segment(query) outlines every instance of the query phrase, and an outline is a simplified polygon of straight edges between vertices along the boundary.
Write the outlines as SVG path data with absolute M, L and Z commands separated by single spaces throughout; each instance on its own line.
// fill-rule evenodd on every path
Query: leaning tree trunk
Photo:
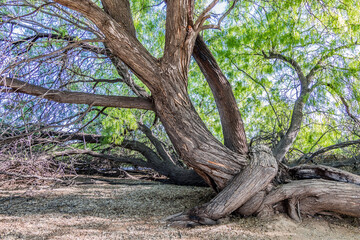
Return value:
M 325 211 L 335 212 L 360 217 L 360 187 L 353 183 L 358 182 L 358 176 L 353 179 L 339 172 L 337 178 L 346 182 L 338 182 L 331 180 L 296 180 L 289 170 L 283 167 L 278 173 L 277 161 L 269 149 L 262 147 L 253 148 L 247 156 L 247 146 L 242 141 L 235 145 L 228 143 L 234 140 L 226 136 L 228 149 L 210 133 L 195 110 L 187 92 L 187 76 L 190 60 L 197 35 L 205 28 L 204 24 L 212 7 L 216 1 L 211 4 L 195 20 L 194 7 L 194 1 L 183 0 L 173 1 L 166 1 L 166 29 L 164 55 L 159 59 L 154 58 L 136 38 L 134 34 L 129 5 L 122 5 L 129 0 L 114 0 L 119 3 L 119 11 L 104 11 L 91 1 L 83 0 L 72 1 L 68 0 L 53 0 L 81 13 L 96 24 L 105 36 L 107 45 L 114 55 L 123 61 L 132 71 L 148 88 L 151 92 L 155 110 L 180 157 L 211 185 L 219 194 L 209 203 L 174 217 L 172 219 L 185 225 L 212 224 L 218 219 L 238 209 L 241 214 L 248 215 L 255 213 L 262 214 L 271 214 L 277 210 L 286 211 L 294 218 L 299 217 L 299 212 L 314 213 Z M 236 106 L 235 98 L 222 98 L 221 94 L 216 98 L 217 106 L 224 106 L 223 111 L 227 105 Z M 215 79 L 209 79 L 210 87 L 217 92 L 225 90 L 229 84 L 211 85 Z M 276 179 L 285 179 L 294 181 L 290 183 L 273 187 Z M 225 119 L 222 123 L 229 124 L 226 129 L 237 129 L 243 131 L 241 126 L 237 128 L 230 125 L 234 123 Z M 245 139 L 245 133 L 235 131 L 234 136 Z M 290 59 L 282 57 L 286 61 L 293 65 L 298 70 L 296 63 Z M 290 139 L 294 139 L 292 133 L 297 134 L 297 125 L 291 132 Z M 300 74 L 303 82 L 308 83 L 310 79 Z M 268 54 L 266 58 L 281 57 L 275 54 Z M 281 146 L 281 155 L 285 154 L 286 148 Z M 103 0 L 104 7 L 111 1 Z M 119 18 L 115 16 L 121 16 L 126 19 Z M 214 64 L 211 68 L 218 68 Z M 209 76 L 216 76 L 209 72 Z M 229 134 L 229 130 L 223 133 Z M 301 178 L 301 171 L 294 171 L 300 173 Z M 275 176 L 280 174 L 284 176 Z
M 163 88 L 161 92 L 154 96 L 154 100 L 156 111 L 181 159 L 182 159 L 205 179 L 208 184 L 218 191 L 224 188 L 230 179 L 248 164 L 247 156 L 236 153 L 227 148 L 211 134 L 195 110 L 187 93 L 185 83 L 186 79 L 178 78 L 179 74 L 163 71 L 165 76 L 158 79 L 165 79 L 162 83 Z

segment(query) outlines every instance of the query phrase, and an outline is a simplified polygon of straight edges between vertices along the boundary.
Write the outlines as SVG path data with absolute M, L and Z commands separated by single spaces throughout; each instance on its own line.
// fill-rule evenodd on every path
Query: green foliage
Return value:
M 350 104 L 353 112 L 359 115 L 359 47 L 357 43 L 360 36 L 359 26 L 360 8 L 358 1 L 326 1 L 321 3 L 317 1 L 262 1 L 256 3 L 243 1 L 223 24 L 223 31 L 205 32 L 205 38 L 222 69 L 226 74 L 233 87 L 235 96 L 244 120 L 246 130 L 249 138 L 261 135 L 273 135 L 278 141 L 280 133 L 285 133 L 290 123 L 293 106 L 300 92 L 300 82 L 294 69 L 290 64 L 280 60 L 266 59 L 263 53 L 275 52 L 296 60 L 306 76 L 323 58 L 321 65 L 315 75 L 311 85 L 312 93 L 305 95 L 305 119 L 294 147 L 304 152 L 313 151 L 320 147 L 337 143 L 352 138 L 344 134 L 344 128 L 336 127 L 342 125 L 347 117 L 343 104 L 339 101 L 339 96 L 344 96 Z M 190 92 L 195 95 L 193 99 L 201 116 L 215 135 L 221 138 L 219 121 L 212 120 L 218 118 L 217 111 L 206 111 L 201 109 L 207 109 L 216 106 L 210 92 L 199 72 L 190 74 L 191 83 Z
M 106 111 L 107 117 L 102 120 L 103 129 L 103 133 L 106 140 L 106 142 L 110 143 L 121 144 L 127 132 L 136 130 L 138 125 L 137 126 L 137 121 L 134 115 L 132 110 L 126 109 L 119 109 L 115 108 L 110 110 Z
M 296 61 L 305 75 L 313 70 L 317 70 L 310 85 L 312 91 L 305 96 L 304 121 L 294 147 L 302 152 L 313 151 L 320 147 L 355 138 L 354 129 L 346 128 L 349 118 L 342 102 L 341 97 L 349 104 L 350 111 L 358 117 L 360 113 L 360 85 L 359 76 L 360 64 L 358 43 L 360 39 L 360 1 L 356 0 L 337 1 L 333 0 L 317 1 L 289 0 L 279 1 L 240 1 L 228 16 L 222 23 L 222 30 L 207 30 L 201 33 L 231 85 L 243 118 L 248 138 L 263 136 L 271 136 L 267 142 L 274 145 L 289 127 L 293 107 L 301 89 L 298 76 L 293 66 L 283 60 L 266 58 L 270 52 L 277 53 Z M 99 94 L 129 96 L 136 95 L 123 83 L 95 83 L 90 81 L 97 79 L 116 79 L 121 77 L 110 60 L 103 55 L 77 48 L 67 48 L 69 43 L 67 40 L 42 38 L 32 43 L 20 43 L 13 48 L 10 57 L 17 59 L 34 58 L 31 64 L 20 64 L 13 72 L 22 76 L 27 76 L 26 81 L 49 88 L 59 88 L 71 91 L 81 91 Z M 94 25 L 80 15 L 68 9 L 64 10 L 50 5 L 32 15 L 40 23 L 35 27 L 23 20 L 31 29 L 19 25 L 1 24 L 0 39 L 7 39 L 11 35 L 11 42 L 34 35 L 33 28 L 40 32 L 56 34 L 62 37 L 72 36 L 76 42 L 86 39 L 98 39 Z M 130 1 L 134 23 L 139 40 L 154 57 L 161 58 L 164 49 L 165 35 L 166 4 L 159 0 Z M 101 116 L 91 125 L 86 128 L 87 131 L 105 134 L 108 142 L 121 143 L 126 133 L 136 131 L 138 118 L 151 126 L 155 115 L 139 111 L 123 109 L 105 109 L 106 116 Z M 223 139 L 219 115 L 212 93 L 194 60 L 190 65 L 188 89 L 193 104 L 208 128 L 219 140 Z M 39 5 L 41 1 L 25 1 L 23 6 L 16 6 L 0 9 L 1 20 L 31 13 Z M 196 17 L 210 1 L 195 1 Z M 88 123 L 97 115 L 99 111 L 90 111 L 81 123 Z M 89 46 L 104 47 L 103 43 L 96 41 L 88 41 Z M 136 84 L 146 89 L 144 85 L 136 76 L 132 76 Z M 219 1 L 221 6 L 230 7 L 229 1 Z M 21 116 L 23 121 L 31 122 L 34 118 Z M 6 41 L 2 41 L 1 49 L 7 49 Z M 74 108 L 74 112 L 82 112 L 84 107 Z M 165 136 L 163 129 L 159 126 L 158 134 Z M 29 107 L 24 107 L 22 112 L 31 112 Z M 215 17 L 208 19 L 207 23 L 215 22 Z M 49 54 L 47 58 L 38 56 Z M 95 1 L 100 7 L 102 2 Z M 6 111 L 8 106 L 3 107 Z

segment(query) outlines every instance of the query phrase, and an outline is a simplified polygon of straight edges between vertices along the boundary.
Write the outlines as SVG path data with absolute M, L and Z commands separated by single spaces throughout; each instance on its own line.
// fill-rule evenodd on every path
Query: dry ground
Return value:
M 158 239 L 317 239 L 347 239 L 351 240 L 360 239 L 360 219 L 348 219 L 342 220 L 330 218 L 307 218 L 300 224 L 294 222 L 284 216 L 279 216 L 266 220 L 261 220 L 254 218 L 243 219 L 235 217 L 225 220 L 220 225 L 214 226 L 199 227 L 192 229 L 178 229 L 169 227 L 161 220 L 170 215 L 207 201 L 212 197 L 211 189 L 169 185 L 148 181 L 102 178 L 95 180 L 84 178 L 79 180 L 83 184 L 66 187 L 26 190 L 10 190 L 0 189 L 0 239 Z

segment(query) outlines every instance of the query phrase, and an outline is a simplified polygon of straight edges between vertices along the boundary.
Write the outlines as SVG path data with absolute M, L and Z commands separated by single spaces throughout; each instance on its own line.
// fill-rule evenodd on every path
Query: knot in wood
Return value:
M 254 166 L 259 165 L 265 167 L 271 167 L 276 169 L 277 171 L 278 166 L 277 162 L 270 148 L 264 145 L 256 145 L 258 146 L 254 146 L 250 151 L 251 164 L 250 162 L 250 164 Z

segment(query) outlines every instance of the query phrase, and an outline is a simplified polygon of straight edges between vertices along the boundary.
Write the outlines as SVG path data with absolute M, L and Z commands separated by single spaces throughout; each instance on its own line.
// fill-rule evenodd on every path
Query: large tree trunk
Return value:
M 195 110 L 189 98 L 186 87 L 183 83 L 187 80 L 179 77 L 179 73 L 175 73 L 169 72 L 171 68 L 167 67 L 167 72 L 164 71 L 160 79 L 164 79 L 161 84 L 163 89 L 154 96 L 154 100 L 156 111 L 168 134 L 175 148 L 178 152 L 181 158 L 204 178 L 208 184 L 218 191 L 224 188 L 229 180 L 248 164 L 248 160 L 247 156 L 236 153 L 226 147 L 211 134 Z
M 166 29 L 164 54 L 161 59 L 155 59 L 135 37 L 127 0 L 118 0 L 119 11 L 104 11 L 91 1 L 85 0 L 72 1 L 68 0 L 54 0 L 81 13 L 96 24 L 105 36 L 107 45 L 114 55 L 124 62 L 151 91 L 155 109 L 180 157 L 212 186 L 220 194 L 209 203 L 177 216 L 171 219 L 183 222 L 187 225 L 206 224 L 213 224 L 218 219 L 229 214 L 239 208 L 239 212 L 246 215 L 254 213 L 262 213 L 274 211 L 275 206 L 282 206 L 293 218 L 300 217 L 296 212 L 311 213 L 326 211 L 332 211 L 353 216 L 360 216 L 360 187 L 353 182 L 358 182 L 357 177 L 352 180 L 348 178 L 348 183 L 342 183 L 326 180 L 298 180 L 272 188 L 277 169 L 277 164 L 269 149 L 261 147 L 250 150 L 251 154 L 247 155 L 247 148 L 242 128 L 232 125 L 240 123 L 240 114 L 236 113 L 236 122 L 229 119 L 222 119 L 225 131 L 227 147 L 217 140 L 209 131 L 195 110 L 187 92 L 187 77 L 189 64 L 196 38 L 207 18 L 210 10 L 217 1 L 210 5 L 194 21 L 194 1 L 183 0 L 173 1 L 167 1 Z M 292 65 L 296 71 L 302 84 L 302 93 L 301 98 L 296 104 L 290 128 L 278 147 L 274 152 L 277 160 L 281 160 L 296 137 L 302 121 L 302 111 L 312 74 L 305 76 L 295 61 L 275 53 L 270 53 L 264 58 L 275 58 L 280 59 Z M 207 79 L 211 87 L 216 92 L 215 97 L 222 117 L 231 118 L 226 112 L 221 113 L 227 106 L 232 106 L 228 111 L 234 111 L 236 104 L 235 99 L 230 96 L 223 97 L 225 93 L 231 89 L 227 83 L 221 84 L 223 79 L 221 74 L 212 74 L 218 70 L 214 64 L 210 67 L 204 64 L 203 67 L 210 78 L 222 78 L 220 79 Z M 239 137 L 229 138 L 229 129 L 238 129 L 232 134 Z M 286 172 L 291 178 L 291 173 L 285 167 L 279 173 Z M 113 15 L 125 16 L 124 20 Z M 110 1 L 103 1 L 106 7 Z M 235 138 L 240 141 L 231 143 Z M 314 176 L 322 178 L 320 174 Z M 207 59 L 213 62 L 208 56 Z M 302 172 L 293 170 L 298 173 Z

